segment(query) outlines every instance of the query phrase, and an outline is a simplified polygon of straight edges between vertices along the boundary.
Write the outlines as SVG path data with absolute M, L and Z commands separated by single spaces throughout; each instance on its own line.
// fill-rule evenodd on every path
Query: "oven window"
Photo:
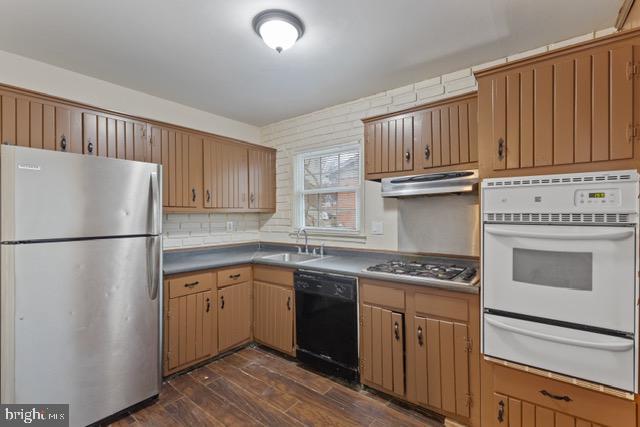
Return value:
M 592 291 L 592 252 L 570 252 L 548 251 L 513 248 L 513 280 L 520 282 L 537 285 L 588 291 Z

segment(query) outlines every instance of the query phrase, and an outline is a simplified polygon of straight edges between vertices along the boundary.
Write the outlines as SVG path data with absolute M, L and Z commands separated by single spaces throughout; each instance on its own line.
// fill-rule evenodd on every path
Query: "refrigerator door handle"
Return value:
M 159 177 L 157 172 L 152 172 L 150 175 L 152 195 L 152 204 L 150 212 L 151 218 L 151 234 L 156 235 L 160 234 L 159 227 L 159 218 L 158 218 L 160 210 L 159 201 L 160 197 L 159 182 Z
M 158 294 L 160 278 L 160 259 L 162 250 L 161 249 L 161 236 L 153 236 L 148 238 L 147 253 L 147 263 L 148 293 L 151 300 L 155 300 L 157 298 Z

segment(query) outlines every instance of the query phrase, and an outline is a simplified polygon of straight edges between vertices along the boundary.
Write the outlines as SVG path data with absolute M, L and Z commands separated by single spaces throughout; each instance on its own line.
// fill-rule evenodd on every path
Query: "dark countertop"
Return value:
M 325 257 L 303 262 L 287 262 L 263 257 L 287 252 L 296 253 L 296 247 L 292 245 L 280 244 L 250 243 L 235 246 L 173 251 L 165 252 L 163 258 L 163 271 L 166 275 L 252 263 L 270 265 L 361 277 L 450 290 L 469 293 L 479 293 L 479 287 L 461 283 L 432 281 L 427 281 L 423 279 L 415 279 L 407 276 L 383 275 L 362 271 L 367 267 L 393 259 L 432 260 L 435 258 L 401 253 L 356 251 L 345 249 L 329 248 Z M 447 262 L 478 267 L 477 261 L 468 259 L 450 258 L 440 258 Z

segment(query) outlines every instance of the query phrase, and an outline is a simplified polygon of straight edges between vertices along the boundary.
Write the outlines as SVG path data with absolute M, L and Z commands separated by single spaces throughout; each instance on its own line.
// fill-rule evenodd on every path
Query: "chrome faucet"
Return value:
M 301 228 L 297 230 L 296 239 L 297 242 L 299 238 L 301 233 L 304 233 L 305 243 L 305 249 L 304 253 L 308 254 L 309 253 L 308 248 L 308 234 L 305 228 Z M 299 253 L 301 253 L 301 249 L 299 246 L 298 249 Z

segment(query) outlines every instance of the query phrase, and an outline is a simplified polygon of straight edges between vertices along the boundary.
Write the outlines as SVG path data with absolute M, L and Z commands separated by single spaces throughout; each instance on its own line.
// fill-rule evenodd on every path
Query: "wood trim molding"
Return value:
M 37 98 L 43 101 L 51 102 L 66 106 L 100 113 L 115 118 L 124 118 L 135 122 L 148 124 L 153 126 L 166 127 L 186 133 L 194 134 L 206 138 L 215 138 L 224 142 L 234 143 L 257 149 L 271 151 L 276 151 L 276 149 L 269 147 L 225 136 L 199 130 L 157 120 L 150 119 L 125 113 L 96 106 L 28 89 L 0 83 L 0 89 L 8 91 L 20 96 L 24 96 Z
M 621 30 L 625 24 L 633 6 L 636 0 L 625 0 L 621 6 L 619 10 L 617 18 L 614 26 L 617 30 Z
M 366 123 L 391 117 L 396 117 L 414 112 L 432 108 L 451 103 L 462 101 L 476 97 L 477 97 L 477 91 L 475 90 L 461 95 L 440 99 L 431 103 L 423 104 L 402 110 L 369 117 L 362 119 L 362 123 Z
M 595 39 L 552 50 L 513 61 L 491 67 L 473 73 L 477 79 L 490 75 L 542 61 L 543 60 L 548 60 L 563 56 L 569 53 L 575 53 L 608 44 L 640 36 L 640 27 L 615 33 Z

